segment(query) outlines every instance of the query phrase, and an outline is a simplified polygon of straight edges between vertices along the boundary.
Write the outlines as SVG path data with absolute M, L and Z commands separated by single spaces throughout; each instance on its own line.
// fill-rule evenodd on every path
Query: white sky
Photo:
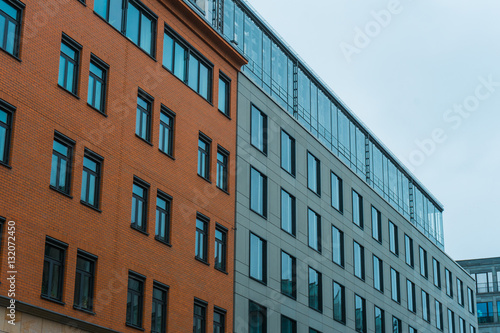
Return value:
M 299 55 L 333 90 L 395 155 L 402 160 L 445 207 L 444 220 L 446 252 L 455 260 L 500 256 L 500 220 L 498 212 L 500 184 L 500 104 L 500 2 L 496 0 L 372 0 L 368 1 L 352 0 L 247 0 Z M 416 143 L 431 140 L 434 129 L 442 129 L 425 155 Z M 355 31 L 366 31 L 369 35 L 365 40 Z M 374 18 L 382 11 L 391 15 L 378 15 L 382 25 Z M 454 105 L 460 106 L 463 111 L 459 113 Z

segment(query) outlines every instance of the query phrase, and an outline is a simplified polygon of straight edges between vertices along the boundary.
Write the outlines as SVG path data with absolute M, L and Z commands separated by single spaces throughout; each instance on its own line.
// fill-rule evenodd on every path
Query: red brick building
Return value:
M 0 221 L 2 225 L 0 276 L 0 328 L 6 331 L 49 332 L 70 332 L 72 327 L 91 332 L 187 332 L 205 326 L 210 333 L 223 326 L 225 332 L 232 332 L 233 287 L 233 252 L 236 134 L 236 91 L 237 73 L 246 60 L 188 6 L 181 0 L 123 0 L 69 0 L 0 0 Z M 15 327 L 8 323 L 11 285 L 7 278 L 15 275 Z

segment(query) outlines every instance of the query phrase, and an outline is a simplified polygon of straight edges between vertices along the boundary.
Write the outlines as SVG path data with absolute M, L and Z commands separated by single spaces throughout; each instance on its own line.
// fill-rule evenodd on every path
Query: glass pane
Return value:
M 140 43 L 140 47 L 150 54 L 152 53 L 152 33 L 153 25 L 151 19 L 150 19 L 144 15 L 141 15 L 141 28 Z
M 102 79 L 103 77 L 104 71 L 100 68 L 94 64 L 92 63 L 90 63 L 90 70 L 93 74 Z
M 96 109 L 101 110 L 102 95 L 102 91 L 103 87 L 102 83 L 98 81 L 95 81 L 95 101 L 94 105 L 93 105 Z
M 11 17 L 12 19 L 17 20 L 18 12 L 18 10 L 16 9 L 5 1 L 6 0 L 0 0 L 0 10 L 1 10 Z
M 194 90 L 198 92 L 199 68 L 199 61 L 191 54 L 190 53 L 189 62 L 189 70 L 188 85 Z
M 90 105 L 94 106 L 93 104 L 94 98 L 94 94 L 95 84 L 96 82 L 93 76 L 91 75 L 89 75 L 88 93 L 88 97 L 87 101 Z
M 14 50 L 16 37 L 16 24 L 10 21 L 8 24 L 7 29 L 7 38 L 6 51 L 12 54 L 14 54 Z M 2 45 L 1 43 L 0 46 Z
M 227 105 L 227 84 L 224 80 L 220 79 L 219 80 L 219 85 L 218 104 L 218 109 L 226 115 L 228 110 Z
M 110 7 L 109 10 L 109 21 L 108 21 L 110 24 L 121 32 L 122 18 L 122 4 L 123 0 L 109 0 Z
M 6 147 L 7 135 L 7 131 L 4 127 L 0 126 L 0 161 L 4 161 L 6 159 L 5 156 Z
M 105 18 L 107 18 L 108 11 L 107 4 L 107 0 L 95 0 L 94 3 L 94 11 L 102 17 Z
M 255 235 L 251 235 L 250 250 L 251 255 L 250 256 L 250 275 L 254 278 L 259 280 L 263 280 L 263 245 L 261 240 Z
M 185 81 L 185 73 L 186 69 L 185 62 L 186 61 L 185 56 L 185 50 L 180 44 L 176 43 L 175 44 L 175 50 L 174 69 L 174 73 L 177 77 L 183 81 Z
M 87 188 L 88 176 L 89 176 L 88 172 L 84 169 L 83 171 L 82 180 L 81 196 L 81 200 L 87 202 Z
M 67 64 L 67 68 L 68 72 L 66 73 L 67 75 L 67 79 L 65 87 L 68 90 L 74 93 L 74 79 L 75 71 L 76 69 L 74 64 L 68 61 Z
M 52 155 L 51 174 L 51 176 L 50 185 L 55 187 L 57 184 L 57 174 L 58 158 L 56 155 Z
M 251 209 L 255 211 L 260 214 L 263 214 L 264 201 L 263 194 L 263 189 L 264 181 L 262 175 L 257 171 L 255 169 L 251 169 Z
M 284 230 L 290 233 L 293 233 L 292 225 L 293 217 L 293 208 L 292 203 L 293 199 L 292 198 L 286 191 L 282 190 L 281 195 L 282 200 L 281 203 L 281 214 L 282 226 L 283 230 Z
M 66 181 L 67 165 L 67 161 L 62 159 L 60 159 L 60 166 L 59 181 L 58 185 L 59 190 L 66 191 L 66 185 L 67 187 Z
M 135 44 L 139 44 L 139 20 L 140 14 L 138 9 L 133 5 L 129 2 L 128 6 L 127 15 L 127 21 L 126 36 L 132 40 Z
M 172 71 L 173 69 L 173 62 L 174 48 L 174 44 L 173 40 L 169 35 L 165 34 L 164 33 L 163 54 L 163 64 L 168 70 Z
M 60 86 L 64 87 L 66 74 L 65 70 L 66 66 L 66 59 L 62 56 L 60 56 L 59 70 L 58 83 Z M 0 36 L 3 36 L 1 33 Z
M 210 80 L 209 73 L 209 69 L 205 66 L 202 64 L 200 64 L 200 75 L 199 80 L 200 78 L 199 91 L 200 95 L 204 97 L 206 99 L 208 99 L 209 95 L 209 84 Z
M 74 50 L 64 43 L 61 43 L 61 52 L 65 54 L 70 58 L 74 60 L 76 60 L 76 54 L 75 50 Z

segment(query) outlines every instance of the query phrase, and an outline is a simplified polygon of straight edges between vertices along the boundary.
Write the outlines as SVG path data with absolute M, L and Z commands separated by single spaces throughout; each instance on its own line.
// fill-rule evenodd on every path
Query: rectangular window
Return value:
M 452 274 L 449 270 L 445 268 L 445 276 L 446 290 L 446 294 L 451 297 L 453 297 L 453 281 Z
M 139 90 L 137 101 L 136 122 L 136 135 L 149 143 L 151 140 L 151 131 L 152 111 L 153 97 L 152 97 L 143 91 Z
M 228 191 L 228 172 L 229 156 L 229 152 L 222 147 L 218 146 L 217 155 L 217 177 L 216 186 L 220 189 L 226 192 Z
M 332 248 L 333 262 L 342 267 L 344 267 L 344 233 L 334 226 L 332 226 Z
M 414 266 L 414 258 L 413 243 L 413 239 L 407 235 L 405 233 L 405 260 L 408 265 L 413 268 Z
M 109 69 L 109 66 L 97 57 L 91 53 L 90 67 L 89 72 L 89 77 L 88 92 L 87 103 L 92 107 L 102 113 L 105 113 L 105 107 L 107 84 L 107 73 Z
M 252 233 L 250 235 L 250 277 L 254 279 L 263 283 L 267 283 L 267 242 L 263 239 L 256 235 Z
M 259 304 L 249 301 L 249 328 L 248 333 L 267 333 L 267 309 Z
M 159 143 L 159 150 L 172 157 L 173 156 L 174 136 L 174 124 L 175 114 L 171 111 L 162 105 L 160 115 Z
M 343 213 L 343 183 L 342 179 L 332 172 L 331 173 L 331 191 L 332 201 L 331 203 L 333 208 L 334 208 L 340 212 Z
M 297 331 L 297 325 L 296 321 L 289 318 L 285 316 L 281 315 L 281 333 L 296 333 Z
M 353 216 L 352 216 L 354 224 L 363 229 L 364 225 L 363 218 L 363 198 L 354 190 L 352 190 L 352 202 Z
M 316 251 L 321 252 L 321 216 L 312 210 L 313 209 L 308 208 L 308 245 Z
M 457 280 L 457 296 L 459 305 L 464 306 L 464 298 L 463 283 L 458 277 Z
M 467 289 L 468 297 L 468 311 L 473 314 L 474 314 L 474 293 L 472 289 L 468 287 Z
M 382 238 L 381 217 L 381 213 L 376 208 L 372 206 L 371 214 L 372 224 L 372 237 L 376 240 L 381 243 L 382 242 Z
M 220 112 L 227 116 L 230 116 L 230 86 L 231 80 L 226 76 L 220 72 L 219 74 L 218 97 L 218 108 Z
M 251 110 L 251 144 L 260 151 L 267 155 L 267 115 L 266 115 L 256 107 L 252 103 Z
M 476 328 L 472 325 L 470 325 L 470 333 L 476 333 Z
M 294 196 L 293 196 L 283 189 L 281 189 L 281 228 L 290 234 L 295 236 L 296 232 L 296 201 Z
M 417 330 L 411 326 L 409 326 L 409 331 L 407 332 L 412 333 L 417 333 Z
M 206 217 L 198 213 L 196 220 L 196 231 L 195 254 L 195 258 L 200 260 L 207 263 L 208 235 L 208 229 L 209 219 Z
M 312 328 L 309 328 L 309 333 L 321 333 L 321 332 Z
M 493 303 L 494 302 L 479 302 L 475 305 L 477 306 L 477 310 L 478 322 L 481 324 L 489 323 L 493 323 L 494 322 Z
M 194 304 L 193 323 L 193 332 L 200 333 L 205 333 L 206 331 L 206 308 L 207 304 L 205 302 L 201 301 L 195 300 Z
M 485 293 L 492 292 L 494 291 L 493 274 L 492 272 L 486 272 L 482 273 L 472 274 L 475 278 L 476 282 L 476 292 L 479 293 Z
M 79 75 L 80 54 L 82 46 L 66 35 L 64 33 L 62 37 L 60 55 L 59 70 L 58 85 L 75 95 L 77 94 L 78 77 Z
M 146 232 L 147 228 L 147 220 L 148 200 L 149 184 L 134 176 L 132 203 L 131 226 L 139 231 Z
M 267 177 L 251 166 L 250 183 L 250 209 L 257 213 L 265 218 L 267 217 Z
M 320 312 L 322 311 L 322 274 L 310 267 L 309 268 L 309 274 L 308 291 L 309 307 L 316 310 Z
M 219 225 L 216 225 L 215 236 L 215 259 L 214 266 L 215 268 L 224 272 L 226 271 L 226 267 L 227 245 L 227 230 L 223 227 Z
M 51 172 L 50 186 L 54 189 L 67 195 L 70 195 L 70 188 L 72 167 L 73 151 L 75 143 L 74 141 L 59 133 L 55 132 L 53 144 L 53 148 Z
M 449 309 L 448 310 L 448 333 L 455 333 L 455 325 L 454 312 Z
M 290 297 L 294 299 L 296 298 L 296 258 L 281 250 L 281 292 L 285 295 Z
M 395 333 L 402 333 L 402 325 L 401 320 L 396 317 L 393 316 L 392 321 L 392 332 Z
M 143 307 L 144 289 L 145 277 L 136 273 L 129 271 L 128 284 L 127 304 L 126 319 L 126 324 L 138 328 L 142 328 L 143 314 Z
M 354 275 L 359 278 L 363 280 L 365 279 L 365 271 L 364 252 L 364 247 L 360 245 L 356 242 L 354 240 Z
M 95 279 L 95 265 L 97 257 L 80 250 L 78 250 L 75 279 L 74 304 L 75 308 L 89 311 L 93 311 L 94 277 Z
M 366 304 L 365 299 L 357 295 L 355 295 L 355 331 L 364 333 L 367 331 L 366 322 Z
M 346 309 L 345 300 L 345 287 L 342 285 L 334 281 L 333 284 L 333 318 L 334 320 L 344 324 L 346 323 L 346 318 L 345 307 Z
M 157 16 L 139 1 L 131 0 L 96 0 L 94 4 L 94 11 L 100 16 L 148 54 L 153 57 L 155 53 L 156 27 L 157 23 Z
M 433 278 L 434 284 L 436 287 L 441 288 L 440 262 L 433 258 Z
M 467 333 L 466 330 L 466 323 L 464 319 L 460 317 L 459 318 L 459 332 L 462 333 Z
M 430 322 L 430 309 L 429 298 L 429 294 L 423 290 L 421 291 L 422 301 L 422 316 L 424 321 Z
M 198 175 L 207 180 L 210 180 L 210 157 L 211 139 L 207 136 L 200 132 L 199 134 L 198 149 Z
M 16 0 L 0 0 L 0 48 L 16 57 L 19 56 L 22 15 L 25 5 Z
M 392 268 L 391 269 L 391 296 L 393 301 L 400 303 L 400 276 L 399 272 Z
M 68 245 L 67 244 L 49 237 L 46 238 L 43 272 L 42 283 L 42 297 L 57 301 L 62 301 L 65 258 L 65 253 Z
M 296 165 L 295 156 L 295 139 L 283 130 L 281 130 L 281 167 L 286 171 L 295 177 L 295 163 Z
M 435 305 L 436 323 L 436 327 L 440 330 L 442 331 L 443 329 L 443 320 L 442 309 L 442 305 L 439 301 L 435 300 Z
M 13 113 L 15 112 L 15 108 L 11 105 L 7 103 L 0 99 L 0 164 L 8 165 L 9 161 L 12 126 Z M 0 9 L 0 17 L 2 15 Z
M 213 333 L 225 333 L 225 323 L 226 311 L 225 311 L 221 309 L 214 309 L 214 317 L 213 321 L 214 321 Z
M 151 333 L 165 333 L 167 324 L 167 297 L 168 287 L 155 281 L 153 285 L 152 308 L 152 312 Z
M 426 278 L 428 278 L 428 268 L 427 255 L 427 251 L 425 250 L 421 247 L 419 247 L 419 252 L 420 270 L 420 274 Z
M 383 261 L 378 258 L 377 256 L 373 255 L 373 268 L 374 288 L 383 293 L 384 284 L 383 273 Z
M 168 195 L 158 190 L 156 204 L 156 219 L 155 238 L 158 240 L 167 244 L 170 244 L 170 226 L 171 208 L 172 198 Z
M 85 149 L 85 153 L 83 161 L 82 187 L 81 192 L 81 201 L 86 204 L 98 209 L 100 202 L 100 194 L 101 174 L 103 158 L 89 150 Z
M 376 306 L 375 307 L 375 333 L 385 333 L 385 311 Z
M 416 312 L 416 299 L 415 288 L 415 284 L 409 280 L 407 280 L 407 296 L 408 310 L 412 312 Z
M 313 155 L 309 152 L 307 154 L 307 161 L 308 183 L 308 188 L 315 193 L 319 195 L 321 194 L 320 165 L 320 161 Z
M 389 235 L 390 251 L 397 256 L 399 255 L 399 251 L 398 232 L 398 228 L 395 224 L 390 221 L 389 222 Z

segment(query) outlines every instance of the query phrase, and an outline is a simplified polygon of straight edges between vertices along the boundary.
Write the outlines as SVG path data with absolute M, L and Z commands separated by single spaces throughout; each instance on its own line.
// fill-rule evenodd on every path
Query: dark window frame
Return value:
M 465 302 L 464 301 L 464 296 L 463 283 L 461 279 L 457 277 L 457 301 L 460 306 L 464 307 Z
M 441 265 L 439 261 L 435 258 L 433 257 L 433 280 L 434 286 L 435 286 L 439 289 L 441 289 L 442 284 L 441 281 Z
M 414 243 L 412 238 L 405 233 L 404 235 L 405 243 L 405 260 L 406 264 L 412 268 L 414 268 Z
M 200 331 L 202 332 L 206 332 L 207 324 L 207 311 L 208 303 L 202 300 L 195 298 L 193 306 L 193 332 L 195 332 L 195 325 L 196 319 L 200 319 L 199 320 L 201 324 Z M 197 314 L 197 307 L 201 310 L 201 314 Z
M 352 189 L 352 202 L 351 200 L 352 206 L 352 223 L 362 229 L 364 229 L 363 202 L 363 198 L 356 190 Z M 359 214 L 358 220 L 359 218 L 359 224 L 355 222 L 355 213 L 354 206 L 355 194 L 356 194 L 358 198 L 358 201 L 359 211 L 356 213 Z
M 143 224 L 142 226 L 138 225 L 137 220 L 139 216 L 137 210 L 135 213 L 135 222 L 133 216 L 131 219 L 131 227 L 136 230 L 147 234 L 149 206 L 149 196 L 150 184 L 141 179 L 134 175 L 133 182 L 133 187 L 137 186 L 144 190 L 144 197 L 141 198 L 132 191 L 132 212 L 133 214 L 134 200 L 141 201 L 143 206 L 142 212 L 140 212 Z
M 262 153 L 267 156 L 268 146 L 268 116 L 258 107 L 252 103 L 250 111 L 250 144 L 256 149 Z M 262 137 L 259 136 L 258 141 L 262 140 L 262 149 L 256 145 L 259 143 L 254 143 L 254 125 L 252 120 L 254 111 L 259 113 L 262 118 Z
M 127 296 L 126 322 L 126 326 L 129 326 L 135 328 L 142 329 L 144 316 L 144 294 L 146 277 L 142 275 L 131 270 L 129 270 L 128 273 Z M 134 296 L 138 297 L 139 302 L 138 305 L 138 319 L 137 317 L 138 322 L 134 323 L 131 318 L 132 314 L 132 310 L 128 306 L 129 302 L 129 298 Z M 140 289 L 139 291 L 131 288 L 130 283 L 131 279 L 139 283 Z
M 221 71 L 219 69 L 218 95 L 218 108 L 219 112 L 220 112 L 227 117 L 231 117 L 231 79 L 225 74 Z M 225 84 L 226 90 L 225 88 L 224 93 L 225 100 L 224 102 L 227 110 L 224 113 L 224 111 L 220 109 L 220 92 L 221 87 L 220 83 L 222 80 Z
M 54 135 L 53 144 L 55 140 L 56 141 L 64 146 L 68 149 L 68 156 L 64 156 L 64 155 L 52 149 L 52 158 L 55 154 L 58 157 L 56 167 L 57 168 L 56 175 L 56 184 L 54 185 L 50 184 L 50 188 L 65 195 L 70 196 L 72 188 L 72 175 L 73 167 L 74 153 L 76 142 L 63 134 L 55 130 Z M 67 189 L 63 190 L 59 188 L 60 186 L 59 182 L 60 178 L 60 174 L 61 160 L 65 160 L 67 164 L 66 170 L 65 183 Z M 51 163 L 51 174 L 54 167 Z M 51 184 L 52 182 L 52 176 L 51 178 Z
M 384 281 L 383 266 L 383 262 L 379 257 L 374 254 L 373 255 L 373 261 L 372 259 L 373 265 L 373 276 L 374 274 L 373 280 L 374 282 L 373 287 L 378 291 L 382 293 L 384 293 Z M 378 277 L 375 273 L 376 261 L 378 262 Z M 378 281 L 379 286 L 376 285 L 377 277 L 379 281 L 379 283 Z
M 333 317 L 334 321 L 338 322 L 344 325 L 346 324 L 346 313 L 345 290 L 345 286 L 341 284 L 334 280 L 332 285 L 333 291 Z M 340 289 L 340 296 L 341 318 L 336 318 L 336 313 L 335 308 L 336 310 L 335 297 L 335 287 L 337 284 L 339 291 Z
M 441 331 L 443 331 L 444 328 L 443 321 L 442 303 L 437 300 L 435 300 L 435 308 L 436 324 L 436 328 Z M 438 310 L 439 308 L 439 312 Z
M 201 213 L 197 213 L 196 218 L 196 226 L 195 224 L 196 231 L 195 236 L 196 234 L 195 243 L 195 259 L 196 259 L 208 265 L 208 247 L 209 231 L 210 219 Z M 203 222 L 203 229 L 198 228 L 198 221 Z M 203 239 L 202 247 L 201 248 L 197 239 Z
M 216 222 L 215 232 L 214 239 L 215 237 L 214 244 L 215 253 L 214 264 L 214 268 L 218 270 L 223 272 L 227 272 L 227 249 L 228 229 L 217 223 Z M 223 257 L 219 259 L 221 260 L 217 260 L 217 256 L 219 247 Z M 217 239 L 217 232 L 220 232 L 222 235 L 222 239 Z
M 230 159 L 229 158 L 230 154 L 228 150 L 219 145 L 217 147 L 217 165 L 216 186 L 221 190 L 227 193 L 229 192 L 229 163 Z M 223 157 L 222 162 L 219 158 L 219 155 Z M 222 181 L 221 179 L 222 176 Z
M 414 283 L 408 279 L 407 280 L 407 306 L 409 311 L 415 313 L 416 313 L 416 287 Z M 410 303 L 410 291 L 412 298 Z M 411 291 L 410 289 L 411 287 Z
M 313 154 L 308 150 L 307 153 L 307 188 L 311 191 L 317 195 L 321 197 L 321 161 Z M 309 159 L 311 156 L 314 162 L 315 162 L 316 172 L 316 178 L 317 179 L 313 180 L 316 184 L 315 183 L 316 190 L 312 189 L 310 185 L 311 179 L 310 181 L 309 172 L 311 167 L 309 164 Z
M 453 298 L 453 276 L 450 270 L 448 270 L 445 266 L 445 278 L 446 294 L 451 298 Z
M 331 203 L 332 207 L 340 213 L 343 214 L 343 180 L 336 174 L 332 171 L 331 172 L 331 187 Z M 333 180 L 334 176 L 337 179 L 338 183 L 337 193 L 339 198 L 339 206 L 337 209 L 333 204 L 334 193 L 333 184 Z
M 286 316 L 282 314 L 281 317 L 281 327 L 280 332 L 283 333 L 297 333 L 297 321 Z M 284 331 L 284 323 L 285 321 L 289 321 L 290 325 L 291 323 L 292 330 L 291 332 L 287 331 Z
M 265 285 L 267 284 L 267 240 L 263 238 L 252 232 L 250 232 L 249 237 L 249 249 L 250 247 L 249 256 L 249 277 L 254 280 Z M 252 253 L 255 251 L 251 251 L 252 244 L 251 240 L 252 236 L 257 237 L 260 242 L 261 242 L 262 246 L 262 268 L 261 266 L 262 272 L 262 280 L 257 277 L 252 275 Z
M 96 165 L 97 171 L 94 171 L 88 168 L 83 163 L 82 180 L 82 196 L 83 194 L 83 186 L 86 185 L 87 198 L 81 198 L 82 203 L 96 209 L 99 209 L 101 202 L 101 195 L 102 173 L 104 158 L 98 154 L 94 152 L 89 149 L 85 148 L 84 155 L 84 159 L 86 158 L 97 164 Z M 90 175 L 93 175 L 95 178 L 94 193 L 94 202 L 93 204 L 89 202 L 90 181 L 89 180 Z M 84 181 L 85 177 L 87 179 Z
M 399 235 L 398 226 L 391 221 L 389 219 L 388 223 L 389 229 L 389 249 L 391 253 L 398 257 L 399 257 Z M 392 225 L 394 232 L 394 234 L 395 235 L 391 236 L 391 227 Z
M 345 251 L 344 236 L 344 232 L 338 228 L 336 226 L 332 225 L 332 261 L 339 266 L 343 268 L 345 267 Z M 334 257 L 333 258 L 334 248 L 334 244 L 333 237 L 334 229 L 338 230 L 339 236 L 339 242 L 340 240 L 339 248 L 340 254 L 339 252 L 340 259 L 340 263 L 336 261 Z
M 22 26 L 25 7 L 25 4 L 19 1 L 15 0 L 6 0 L 7 4 L 10 4 L 14 9 L 18 10 L 18 14 L 19 18 L 18 20 L 14 19 L 5 13 L 5 15 L 0 12 L 0 15 L 4 16 L 6 26 L 11 22 L 15 24 L 15 28 L 13 52 L 9 52 L 6 48 L 6 44 L 8 43 L 8 35 L 9 37 L 8 29 L 5 29 L 3 39 L 5 45 L 0 45 L 0 49 L 10 55 L 19 60 L 20 55 L 21 33 Z
M 322 313 L 323 309 L 323 298 L 322 273 L 315 269 L 310 266 L 308 268 L 308 302 L 309 308 L 310 308 L 319 312 Z M 318 305 L 316 308 L 311 299 L 315 298 L 311 295 L 311 280 L 310 282 L 311 275 L 311 271 L 314 271 L 316 274 L 318 286 L 318 297 L 317 301 Z
M 268 202 L 268 179 L 266 175 L 261 172 L 256 168 L 252 166 L 250 166 L 250 199 L 249 197 L 250 203 L 250 210 L 257 214 L 265 219 L 267 219 Z M 263 186 L 261 195 L 262 195 L 263 208 L 263 212 L 261 213 L 252 208 L 252 185 L 252 169 L 256 171 L 262 178 L 262 180 Z
M 173 198 L 169 195 L 162 191 L 158 189 L 157 192 L 156 213 L 155 222 L 155 239 L 159 241 L 168 245 L 171 245 L 171 230 L 172 210 Z M 159 230 L 159 226 L 158 215 L 164 216 L 164 223 L 163 228 L 165 236 L 159 235 Z M 166 205 L 166 209 L 158 206 L 158 199 L 165 201 Z
M 90 272 L 82 270 L 76 266 L 75 282 L 74 299 L 74 303 L 73 307 L 79 310 L 91 312 L 93 311 L 94 292 L 95 286 L 95 274 L 96 270 L 97 256 L 94 255 L 82 250 L 78 249 L 77 254 L 77 263 L 79 258 L 87 261 L 91 263 L 91 267 Z M 82 275 L 87 277 L 90 282 L 89 289 L 90 298 L 89 302 L 89 306 L 86 307 L 81 305 L 82 303 L 82 295 L 77 292 L 80 288 L 81 291 L 84 281 Z M 77 277 L 80 273 L 80 279 L 79 284 Z
M 421 276 L 422 276 L 426 279 L 428 279 L 428 258 L 427 251 L 420 246 L 419 247 L 419 254 L 420 272 Z
M 163 153 L 172 158 L 174 157 L 175 123 L 175 118 L 176 114 L 168 108 L 161 103 L 160 119 L 159 136 L 159 150 Z M 162 115 L 168 118 L 171 123 L 170 125 L 166 123 L 162 120 Z M 165 147 L 165 143 L 167 143 L 167 147 Z M 163 141 L 160 139 L 163 138 Z
M 3 156 L 0 156 L 0 165 L 3 165 L 9 167 L 11 147 L 12 139 L 14 116 L 16 109 L 14 106 L 1 99 L 0 100 L 0 111 L 5 112 L 7 116 L 6 123 L 0 121 L 0 127 L 3 127 L 5 130 L 5 141 L 4 152 Z
M 60 53 L 59 66 L 59 70 L 61 66 L 61 58 L 64 58 L 64 73 L 63 82 L 59 82 L 60 77 L 61 73 L 58 72 L 58 84 L 61 88 L 75 96 L 78 96 L 79 85 L 78 85 L 80 73 L 81 61 L 82 45 L 77 42 L 66 34 L 62 32 L 61 45 L 62 47 L 63 43 L 68 48 L 75 52 L 75 59 L 73 59 L 68 55 L 63 52 L 61 47 Z M 74 67 L 73 70 L 73 80 L 71 83 L 70 89 L 67 88 L 68 84 L 68 62 L 72 63 Z
M 249 313 L 248 328 L 248 332 L 252 332 L 252 312 L 256 312 L 258 315 L 262 317 L 261 330 L 262 333 L 267 333 L 267 308 L 251 300 L 249 300 Z
M 322 252 L 322 240 L 321 215 L 309 207 L 308 206 L 307 214 L 308 214 L 307 218 L 308 226 L 308 246 L 312 249 L 320 253 Z M 310 213 L 312 213 L 315 218 L 316 227 L 316 240 L 317 238 L 316 244 L 311 244 L 311 226 Z
M 45 293 L 43 290 L 43 281 L 42 284 L 41 298 L 48 300 L 53 301 L 60 304 L 65 304 L 62 302 L 64 291 L 64 279 L 65 273 L 68 244 L 56 239 L 46 235 L 45 244 L 45 249 L 43 270 L 45 271 L 46 264 L 49 265 L 48 270 L 49 277 L 47 277 L 48 283 L 47 290 Z M 55 297 L 49 296 L 49 291 L 52 290 L 54 268 L 55 264 L 60 266 L 60 278 L 57 285 L 58 293 Z M 62 251 L 62 260 L 60 261 L 47 256 L 47 246 L 55 248 L 60 251 Z M 42 276 L 42 281 L 44 279 Z
M 358 326 L 358 322 L 355 318 L 355 328 L 356 332 L 366 333 L 367 331 L 366 318 L 366 299 L 356 294 L 354 296 L 354 309 L 355 317 L 356 319 L 357 306 L 356 302 L 358 298 L 361 300 L 361 310 L 360 308 L 361 314 L 361 321 L 359 324 L 362 326 Z
M 280 165 L 281 169 L 282 169 L 289 174 L 294 177 L 296 176 L 296 143 L 295 138 L 291 136 L 288 132 L 283 129 L 281 129 L 280 134 Z M 283 152 L 284 150 L 283 141 L 285 135 L 288 139 L 290 143 L 290 147 L 291 151 L 287 153 L 289 153 L 290 154 L 290 158 L 291 170 L 287 170 L 283 163 L 284 159 Z
M 283 188 L 281 188 L 280 191 L 280 224 L 281 230 L 282 230 L 296 238 L 296 197 L 291 194 Z M 291 231 L 289 231 L 284 228 L 283 219 L 283 192 L 284 192 L 290 197 L 291 201 Z
M 295 300 L 297 299 L 297 281 L 296 262 L 296 258 L 285 251 L 281 249 L 280 264 L 281 272 L 280 270 L 281 280 L 281 292 L 282 294 Z M 284 286 L 283 273 L 283 255 L 284 255 L 288 256 L 291 260 L 291 270 L 292 268 L 291 275 L 292 276 L 291 287 L 292 290 L 290 294 L 285 290 Z
M 390 270 L 391 274 L 391 299 L 400 305 L 401 301 L 401 294 L 400 279 L 401 281 L 400 273 L 396 270 L 392 266 Z M 395 276 L 394 278 L 393 272 L 395 272 Z
M 214 324 L 213 331 L 215 332 L 219 332 L 224 333 L 226 328 L 226 316 L 227 312 L 226 310 L 216 306 L 214 308 L 214 315 L 213 326 Z M 223 319 L 220 321 L 216 321 L 216 314 L 220 316 Z
M 392 318 L 392 332 L 395 333 L 402 333 L 402 321 L 398 318 L 394 316 Z M 396 328 L 397 326 L 397 330 Z
M 87 104 L 94 109 L 103 114 L 106 114 L 107 85 L 108 78 L 108 74 L 110 66 L 103 61 L 92 53 L 91 54 L 90 63 L 97 67 L 103 71 L 103 78 L 98 77 L 95 73 L 92 72 L 90 65 L 89 66 L 89 82 L 88 89 Z M 91 75 L 94 81 L 99 81 L 101 84 L 101 91 L 100 106 L 99 108 L 95 106 L 96 94 L 97 89 L 95 82 L 92 88 L 93 92 L 92 96 L 94 101 L 90 103 L 88 100 L 90 96 L 90 90 L 91 88 L 90 83 L 90 79 Z
M 354 276 L 364 281 L 365 281 L 365 251 L 364 246 L 363 246 L 357 242 L 358 241 L 353 240 L 353 262 Z M 357 267 L 356 260 L 356 244 L 359 248 L 360 252 L 360 261 L 359 265 L 360 269 L 359 276 L 356 272 L 356 265 Z
M 385 310 L 375 305 L 374 308 L 374 327 L 375 333 L 385 333 Z M 377 330 L 377 308 L 380 312 L 380 332 L 378 331 Z
M 431 314 L 430 305 L 430 299 L 429 294 L 422 289 L 421 291 L 422 307 L 422 319 L 427 322 L 430 323 L 430 312 Z M 425 302 L 425 306 L 424 304 Z
M 152 306 L 151 333 L 167 333 L 167 317 L 169 286 L 166 285 L 157 281 L 153 281 Z M 154 315 L 159 306 L 161 309 L 161 321 L 160 325 L 161 329 L 159 331 L 155 329 L 156 319 Z M 155 289 L 160 291 L 164 297 L 164 299 L 160 299 L 155 296 Z
M 198 143 L 197 174 L 202 178 L 210 182 L 211 170 L 210 171 L 211 161 L 211 153 L 212 139 L 200 131 L 198 139 Z M 200 141 L 206 145 L 206 149 L 200 146 Z
M 376 208 L 372 205 L 371 208 L 372 231 L 372 238 L 376 240 L 377 242 L 382 243 L 382 227 L 381 212 Z M 376 217 L 376 222 L 374 219 L 374 212 Z M 376 224 L 376 230 L 375 227 L 374 227 Z
M 154 98 L 139 87 L 138 92 L 138 97 L 136 113 L 136 126 L 135 133 L 137 137 L 152 145 L 151 138 L 152 140 L 152 126 L 153 116 Z M 146 103 L 147 107 L 145 108 L 139 104 L 139 99 Z M 146 125 L 145 132 L 147 133 L 143 133 L 143 125 L 144 117 L 145 116 Z M 137 125 L 138 117 L 140 121 Z M 138 116 L 140 112 L 140 118 Z

